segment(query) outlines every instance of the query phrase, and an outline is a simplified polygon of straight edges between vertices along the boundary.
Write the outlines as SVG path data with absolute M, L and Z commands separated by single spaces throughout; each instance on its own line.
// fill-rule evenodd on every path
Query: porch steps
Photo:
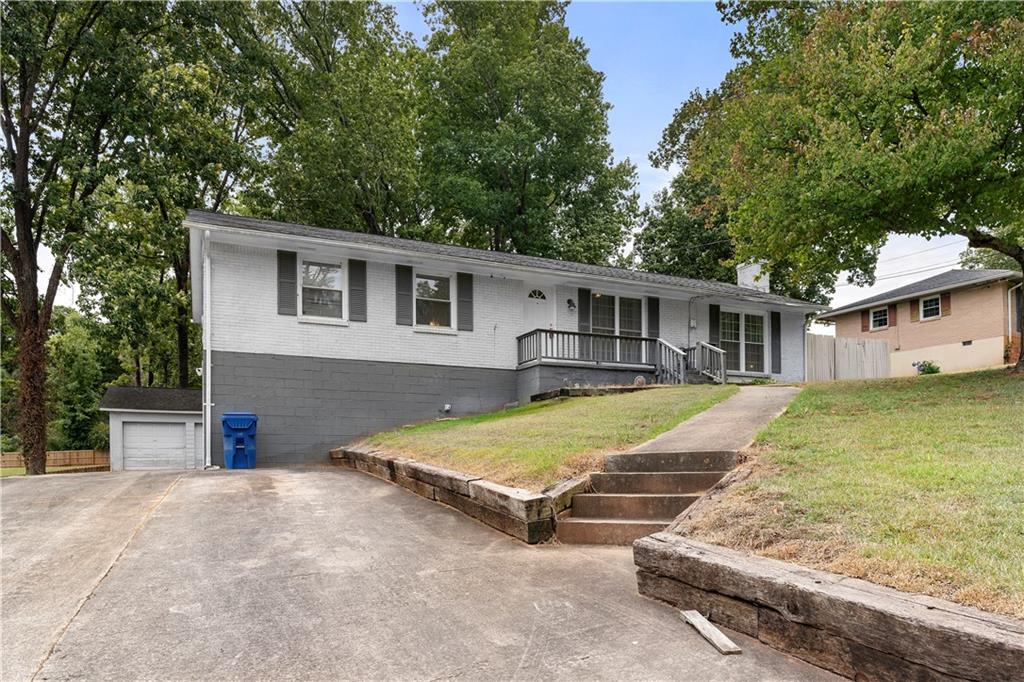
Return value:
M 591 492 L 573 495 L 571 509 L 556 520 L 556 535 L 559 541 L 572 544 L 598 544 L 625 545 L 640 537 L 662 530 L 724 476 L 735 463 L 736 452 L 726 451 L 673 452 L 635 452 L 609 456 L 605 461 L 605 471 L 591 475 Z

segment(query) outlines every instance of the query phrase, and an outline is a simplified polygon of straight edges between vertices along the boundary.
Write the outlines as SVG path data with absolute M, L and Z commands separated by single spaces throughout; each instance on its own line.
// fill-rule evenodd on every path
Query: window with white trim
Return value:
M 887 328 L 889 324 L 887 307 L 883 307 L 881 308 L 877 308 L 870 311 L 870 330 L 877 330 Z
M 451 277 L 446 276 L 416 273 L 414 278 L 415 316 L 415 325 L 436 328 L 452 328 L 452 317 Z
M 765 315 L 724 310 L 720 310 L 719 319 L 719 347 L 726 352 L 725 361 L 725 370 L 735 372 L 765 373 L 766 344 L 765 333 Z
M 939 295 L 934 297 L 924 298 L 920 300 L 920 318 L 923 320 L 933 319 L 941 317 L 941 304 Z
M 344 320 L 344 305 L 343 268 L 341 263 L 335 263 L 302 260 L 301 265 L 301 316 L 337 320 Z

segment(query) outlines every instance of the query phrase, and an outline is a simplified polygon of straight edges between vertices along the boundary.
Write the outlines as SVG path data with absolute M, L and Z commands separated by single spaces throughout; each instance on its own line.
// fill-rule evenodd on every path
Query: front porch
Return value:
M 519 370 L 545 365 L 573 368 L 590 368 L 625 374 L 635 372 L 653 383 L 666 384 L 682 384 L 688 382 L 687 373 L 721 383 L 726 381 L 726 364 L 725 351 L 702 342 L 685 351 L 660 338 L 635 335 L 611 334 L 545 329 L 535 329 L 517 337 L 517 366 Z

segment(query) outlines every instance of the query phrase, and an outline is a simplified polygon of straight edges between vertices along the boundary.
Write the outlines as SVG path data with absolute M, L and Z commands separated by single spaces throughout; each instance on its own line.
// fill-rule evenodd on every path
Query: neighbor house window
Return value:
M 935 296 L 935 297 L 927 298 L 921 300 L 921 307 L 920 316 L 922 320 L 938 318 L 941 316 L 940 296 Z
M 415 323 L 419 326 L 446 328 L 451 328 L 452 312 L 451 287 L 450 277 L 424 274 L 417 274 L 414 283 L 415 307 Z
M 344 319 L 342 266 L 338 263 L 329 263 L 309 261 L 302 261 L 302 303 L 301 308 L 303 316 L 337 319 Z
M 873 330 L 887 328 L 889 323 L 888 318 L 888 308 L 884 307 L 870 311 L 870 328 Z

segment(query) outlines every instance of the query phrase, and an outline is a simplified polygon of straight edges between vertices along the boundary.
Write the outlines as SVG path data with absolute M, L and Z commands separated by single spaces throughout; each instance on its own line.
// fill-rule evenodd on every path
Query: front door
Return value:
M 554 292 L 553 287 L 533 287 L 528 290 L 524 299 L 524 323 L 525 331 L 531 331 L 537 329 L 551 329 L 555 328 L 554 305 Z

